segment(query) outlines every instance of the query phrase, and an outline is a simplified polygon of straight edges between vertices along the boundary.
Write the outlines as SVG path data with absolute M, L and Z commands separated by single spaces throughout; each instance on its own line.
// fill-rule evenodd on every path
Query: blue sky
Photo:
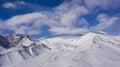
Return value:
M 0 34 L 6 35 L 11 34 L 26 34 L 31 36 L 35 38 L 48 37 L 56 35 L 78 35 L 83 33 L 92 32 L 105 32 L 112 35 L 120 35 L 120 6 L 120 0 L 1 0 L 0 3 Z

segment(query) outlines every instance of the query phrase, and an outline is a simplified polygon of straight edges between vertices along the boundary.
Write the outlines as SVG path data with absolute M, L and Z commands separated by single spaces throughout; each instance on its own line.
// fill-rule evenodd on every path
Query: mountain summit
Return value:
M 29 37 L 30 36 L 22 35 L 15 35 L 5 36 L 7 37 L 0 36 L 0 44 L 1 48 L 0 53 L 0 67 L 120 67 L 120 63 L 119 65 L 120 59 L 120 36 L 113 36 L 106 34 L 91 33 L 87 33 L 82 36 L 69 36 L 63 37 L 61 36 L 48 38 L 44 39 L 34 40 Z

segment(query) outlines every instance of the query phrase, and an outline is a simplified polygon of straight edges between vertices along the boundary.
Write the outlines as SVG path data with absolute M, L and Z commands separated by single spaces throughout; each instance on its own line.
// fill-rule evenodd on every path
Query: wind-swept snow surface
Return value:
M 8 49 L 6 49 L 0 52 L 0 67 L 120 67 L 120 36 L 113 36 L 105 34 L 101 34 L 89 33 L 82 36 L 72 37 L 74 36 L 64 37 L 56 37 L 45 39 L 44 39 L 37 41 L 33 41 L 26 37 L 22 39 L 23 40 L 18 43 L 20 45 L 18 46 L 12 47 Z

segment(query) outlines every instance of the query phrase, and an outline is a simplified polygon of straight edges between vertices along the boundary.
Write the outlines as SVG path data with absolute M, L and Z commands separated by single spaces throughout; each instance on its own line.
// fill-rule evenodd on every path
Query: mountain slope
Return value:
M 55 67 L 53 66 L 58 67 L 115 67 L 113 66 L 117 67 L 120 67 L 120 63 L 119 65 L 120 59 L 119 60 L 120 56 L 120 52 L 119 47 L 116 47 L 116 45 L 120 44 L 120 43 L 119 39 L 118 41 L 113 38 L 112 38 L 109 36 L 105 36 L 97 34 L 96 34 L 91 33 L 87 34 L 81 37 L 81 38 L 76 44 L 79 46 L 76 48 L 71 52 L 68 55 L 64 56 L 63 56 L 57 59 L 56 60 L 49 63 L 42 67 Z
M 6 48 L 6 49 L 10 48 L 10 44 L 8 39 L 7 39 L 3 36 L 0 35 L 0 48 L 3 49 L 1 48 Z
M 35 42 L 35 40 L 31 40 L 28 36 L 24 35 L 20 35 L 16 34 L 18 35 L 11 35 L 6 37 L 6 38 L 2 36 L 1 37 L 0 43 L 2 43 L 2 45 L 0 45 L 1 46 L 3 46 L 3 48 L 2 50 L 1 48 L 0 55 L 0 66 L 2 66 L 7 65 L 11 67 L 11 65 L 9 65 L 9 64 L 22 62 L 26 60 L 30 59 L 41 54 L 45 51 L 50 50 L 50 48 L 41 43 L 38 43 L 40 42 L 36 40 Z M 6 49 L 6 46 L 5 48 L 4 45 L 7 46 L 12 46 Z
M 65 37 L 57 37 L 45 39 L 41 39 L 38 41 L 34 41 L 30 39 L 27 37 L 25 37 L 20 40 L 20 42 L 17 42 L 16 45 L 20 45 L 16 47 L 13 46 L 12 48 L 4 50 L 5 51 L 0 52 L 0 63 L 1 67 L 120 67 L 120 37 L 118 36 L 113 36 L 104 34 L 88 33 L 82 36 L 78 36 L 74 37 L 73 36 Z

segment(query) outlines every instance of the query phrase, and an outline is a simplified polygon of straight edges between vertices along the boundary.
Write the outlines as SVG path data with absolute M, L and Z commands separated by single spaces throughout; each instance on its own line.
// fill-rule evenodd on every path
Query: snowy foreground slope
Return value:
M 19 35 L 15 35 L 7 36 L 5 40 L 5 37 L 0 36 L 0 67 L 120 67 L 120 36 L 114 36 L 102 34 L 90 33 L 88 33 L 82 36 L 65 36 L 67 37 L 62 36 L 50 38 L 45 39 L 33 40 L 28 37 L 29 36 Z

